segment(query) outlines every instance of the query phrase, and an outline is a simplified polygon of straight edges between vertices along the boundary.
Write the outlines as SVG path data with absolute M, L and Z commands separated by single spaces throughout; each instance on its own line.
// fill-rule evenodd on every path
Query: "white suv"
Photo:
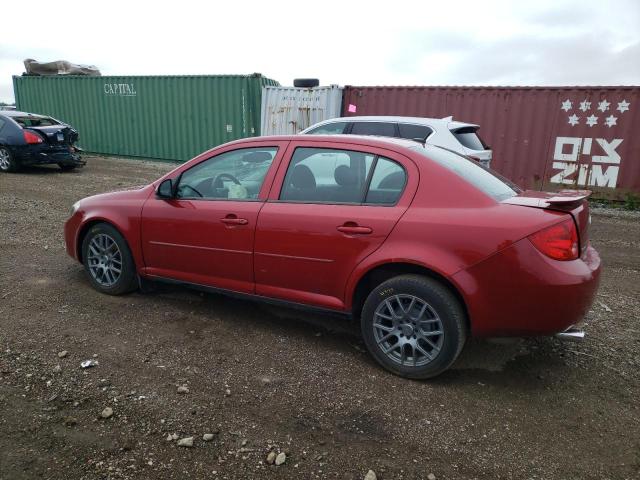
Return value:
M 455 121 L 450 117 L 439 119 L 416 117 L 377 116 L 356 116 L 335 118 L 318 123 L 300 132 L 302 134 L 341 134 L 370 135 L 405 138 L 446 148 L 470 157 L 489 168 L 492 157 L 492 152 L 489 146 L 484 143 L 477 132 L 481 128 L 477 125 Z

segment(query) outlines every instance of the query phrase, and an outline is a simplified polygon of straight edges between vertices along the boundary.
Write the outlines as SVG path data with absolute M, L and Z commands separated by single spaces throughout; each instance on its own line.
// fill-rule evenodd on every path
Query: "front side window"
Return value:
M 181 199 L 255 200 L 258 196 L 268 170 L 277 152 L 277 147 L 261 147 L 240 149 L 226 152 L 206 160 L 183 172 L 179 180 L 176 196 Z
M 296 148 L 286 174 L 280 196 L 280 200 L 310 203 L 395 204 L 399 198 L 406 183 L 406 175 L 404 169 L 394 161 L 368 153 L 345 150 L 318 148 Z
M 355 122 L 352 127 L 351 134 L 358 135 L 368 135 L 379 136 L 394 137 L 396 136 L 394 123 L 377 122 Z
M 307 134 L 328 134 L 326 135 L 335 134 L 342 134 L 347 126 L 348 122 L 337 122 L 333 123 L 329 123 L 318 127 L 314 129 L 307 132 Z

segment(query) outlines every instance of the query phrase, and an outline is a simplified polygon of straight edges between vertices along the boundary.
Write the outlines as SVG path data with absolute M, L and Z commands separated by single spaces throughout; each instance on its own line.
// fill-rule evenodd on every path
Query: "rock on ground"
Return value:
M 177 445 L 183 447 L 192 447 L 194 443 L 194 437 L 185 437 L 187 438 L 183 438 L 178 441 Z
M 369 470 L 366 474 L 364 478 L 364 480 L 377 480 L 377 476 L 375 472 L 373 470 Z
M 280 465 L 284 464 L 286 461 L 286 454 L 283 452 L 281 452 L 276 456 L 275 461 L 275 465 L 279 466 Z

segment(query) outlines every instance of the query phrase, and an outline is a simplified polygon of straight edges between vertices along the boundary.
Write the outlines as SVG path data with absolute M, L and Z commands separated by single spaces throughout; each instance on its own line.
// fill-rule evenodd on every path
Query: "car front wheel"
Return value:
M 82 255 L 85 271 L 93 287 L 104 294 L 118 295 L 130 292 L 137 289 L 137 278 L 135 266 L 130 250 L 124 237 L 111 225 L 104 223 L 100 223 L 91 227 L 84 239 L 82 245 Z
M 14 172 L 18 170 L 19 166 L 16 160 L 11 153 L 7 147 L 0 146 L 0 171 L 5 172 Z
M 361 318 L 361 325 L 364 341 L 370 353 L 383 367 L 395 374 L 411 379 L 424 379 L 436 376 L 449 368 L 457 358 L 466 340 L 466 326 L 464 309 L 453 293 L 441 283 L 433 279 L 417 275 L 402 275 L 387 280 L 374 289 L 369 295 L 364 305 Z

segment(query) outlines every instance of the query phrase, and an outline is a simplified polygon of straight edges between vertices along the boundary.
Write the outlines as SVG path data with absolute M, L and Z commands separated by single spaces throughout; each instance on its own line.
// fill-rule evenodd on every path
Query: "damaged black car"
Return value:
M 17 111 L 0 111 L 0 172 L 14 172 L 25 166 L 48 164 L 56 164 L 64 171 L 70 171 L 85 164 L 81 157 L 79 148 L 74 145 L 78 138 L 78 131 L 63 122 L 47 116 Z

